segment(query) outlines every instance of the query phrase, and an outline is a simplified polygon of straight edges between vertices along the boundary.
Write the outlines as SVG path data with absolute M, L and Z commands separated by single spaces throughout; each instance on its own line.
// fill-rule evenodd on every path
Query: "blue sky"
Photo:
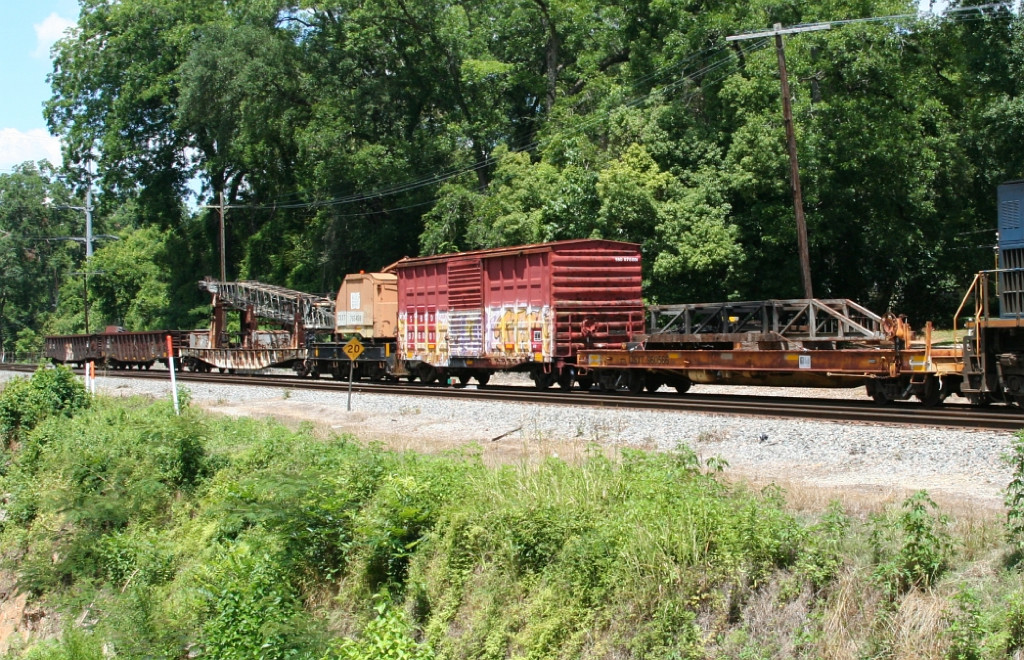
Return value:
M 0 24 L 0 89 L 6 90 L 0 104 L 0 173 L 9 172 L 13 166 L 26 160 L 49 159 L 54 162 L 60 162 L 60 150 L 58 141 L 48 135 L 42 113 L 42 104 L 50 96 L 46 77 L 51 71 L 50 47 L 67 27 L 74 25 L 78 15 L 78 4 L 76 0 L 35 0 L 27 2 L 16 0 L 4 3 L 4 19 Z
M 49 49 L 67 28 L 75 24 L 78 16 L 78 0 L 5 0 L 3 20 L 0 24 L 0 89 L 4 89 L 4 97 L 0 103 L 0 173 L 9 172 L 14 166 L 27 160 L 49 159 L 55 163 L 60 161 L 59 142 L 48 134 L 42 114 L 42 106 L 51 94 L 45 77 L 52 71 Z M 919 0 L 922 10 L 928 11 L 929 0 Z M 946 3 L 941 0 L 935 3 L 937 11 Z

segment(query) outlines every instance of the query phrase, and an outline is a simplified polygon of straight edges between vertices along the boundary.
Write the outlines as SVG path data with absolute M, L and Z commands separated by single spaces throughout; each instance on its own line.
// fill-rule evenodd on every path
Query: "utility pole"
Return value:
M 227 282 L 226 272 L 225 210 L 226 208 L 223 189 L 219 194 L 219 205 L 202 205 L 202 208 L 214 208 L 218 209 L 219 214 L 220 272 L 220 281 Z
M 226 282 L 226 258 L 225 254 L 226 250 L 225 233 L 225 209 L 224 194 L 223 189 L 220 191 L 219 220 L 220 258 L 220 281 Z
M 86 193 L 86 197 L 84 209 L 86 220 L 86 234 L 85 238 L 86 244 L 86 270 L 88 270 L 88 263 L 91 259 L 93 252 L 92 212 L 92 183 L 90 178 L 87 186 Z
M 731 36 L 727 37 L 726 41 L 735 41 L 774 36 L 779 66 L 784 120 L 786 131 L 790 165 L 791 190 L 793 195 L 797 229 L 797 238 L 802 280 L 805 298 L 813 299 L 813 291 L 809 260 L 809 252 L 806 225 L 804 213 L 797 155 L 797 148 L 793 123 L 790 91 L 785 59 L 783 35 L 796 33 L 830 29 L 831 25 L 827 23 L 783 28 L 780 23 L 776 23 L 771 31 Z
M 70 274 L 82 274 L 84 278 L 83 303 L 85 334 L 89 334 L 89 315 L 88 280 L 91 259 L 93 255 L 93 244 L 95 238 L 102 238 L 114 240 L 119 240 L 118 236 L 106 234 L 94 235 L 93 231 L 92 214 L 93 210 L 92 197 L 92 179 L 90 174 L 87 179 L 84 206 L 64 205 L 54 204 L 48 197 L 43 201 L 44 205 L 55 210 L 72 210 L 83 211 L 85 215 L 85 237 L 56 237 L 44 239 L 50 241 L 62 241 L 66 240 L 84 243 L 86 250 L 85 260 L 83 266 L 83 271 Z

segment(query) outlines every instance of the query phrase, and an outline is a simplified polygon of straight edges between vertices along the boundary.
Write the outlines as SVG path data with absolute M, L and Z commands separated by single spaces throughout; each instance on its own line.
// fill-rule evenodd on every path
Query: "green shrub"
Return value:
M 74 627 L 67 627 L 59 640 L 46 641 L 31 648 L 22 656 L 24 660 L 103 660 L 105 656 L 101 641 L 91 634 Z
M 49 416 L 56 415 L 72 416 L 76 412 L 87 407 L 90 400 L 84 386 L 70 369 L 63 367 L 38 369 L 29 379 L 16 379 L 9 381 L 0 393 L 0 435 L 5 447 L 22 440 L 28 432 Z
M 872 578 L 892 597 L 903 594 L 913 588 L 926 588 L 933 584 L 948 568 L 953 548 L 948 530 L 949 520 L 945 514 L 932 514 L 939 509 L 925 491 L 918 491 L 903 502 L 903 512 L 897 517 L 876 516 L 872 517 L 873 527 L 870 540 L 876 564 Z
M 358 638 L 348 638 L 333 642 L 323 660 L 380 660 L 385 658 L 407 660 L 431 660 L 435 657 L 429 646 L 417 642 L 411 634 L 409 625 L 402 614 L 401 610 L 391 605 L 386 598 L 379 597 L 375 607 L 376 617 L 367 624 Z
M 955 609 L 945 609 L 943 617 L 947 624 L 947 628 L 944 634 L 951 641 L 945 656 L 951 660 L 980 660 L 983 656 L 983 644 L 986 632 L 981 620 L 980 599 L 967 589 L 961 588 L 953 598 Z
M 1005 606 L 1004 621 L 1006 636 L 1006 649 L 1008 654 L 1024 648 L 1024 592 L 1018 591 L 1010 595 Z
M 1003 460 L 1012 470 L 1012 477 L 1004 492 L 1004 500 L 1007 511 L 1006 529 L 1008 541 L 1018 558 L 1024 554 L 1024 432 L 1018 432 L 1015 436 L 1009 452 L 1003 456 Z
M 832 501 L 820 521 L 807 530 L 806 541 L 807 546 L 797 563 L 797 571 L 809 581 L 813 589 L 822 590 L 835 579 L 843 565 L 844 560 L 843 543 L 849 532 L 851 522 L 838 501 Z
M 259 531 L 255 531 L 233 542 L 218 544 L 207 556 L 200 574 L 200 591 L 204 608 L 200 640 L 205 656 L 221 660 L 294 657 L 302 655 L 302 637 L 306 627 L 297 594 L 292 586 L 286 564 L 281 561 L 281 549 L 273 536 Z

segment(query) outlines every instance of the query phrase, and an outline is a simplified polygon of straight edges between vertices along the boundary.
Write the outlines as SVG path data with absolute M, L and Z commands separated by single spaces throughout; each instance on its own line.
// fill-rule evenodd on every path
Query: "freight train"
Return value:
M 930 324 L 917 342 L 903 317 L 876 314 L 849 300 L 779 300 L 644 307 L 642 299 L 640 246 L 611 240 L 585 239 L 403 259 L 379 272 L 347 275 L 334 300 L 254 282 L 200 282 L 213 297 L 213 318 L 210 329 L 47 337 L 46 356 L 57 362 L 103 361 L 120 368 L 166 362 L 168 336 L 182 367 L 195 371 L 288 368 L 305 377 L 329 374 L 335 378 L 400 379 L 486 384 L 495 372 L 525 371 L 539 388 L 654 391 L 666 386 L 683 393 L 694 383 L 838 387 L 862 386 L 878 404 L 914 397 L 930 406 L 956 394 L 979 406 L 994 402 L 1024 405 L 1024 180 L 999 187 L 999 268 L 977 274 L 958 314 L 970 313 L 962 343 L 939 348 L 931 342 Z M 239 313 L 238 332 L 228 333 L 230 312 Z

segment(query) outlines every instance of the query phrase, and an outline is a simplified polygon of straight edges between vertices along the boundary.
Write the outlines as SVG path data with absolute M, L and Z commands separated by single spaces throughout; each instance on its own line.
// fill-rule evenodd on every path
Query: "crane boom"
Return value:
M 245 311 L 251 308 L 256 317 L 290 325 L 300 319 L 305 330 L 320 331 L 330 331 L 334 329 L 335 319 L 335 303 L 330 299 L 286 288 L 253 281 L 224 282 L 208 278 L 199 282 L 200 289 L 207 291 L 228 308 Z

